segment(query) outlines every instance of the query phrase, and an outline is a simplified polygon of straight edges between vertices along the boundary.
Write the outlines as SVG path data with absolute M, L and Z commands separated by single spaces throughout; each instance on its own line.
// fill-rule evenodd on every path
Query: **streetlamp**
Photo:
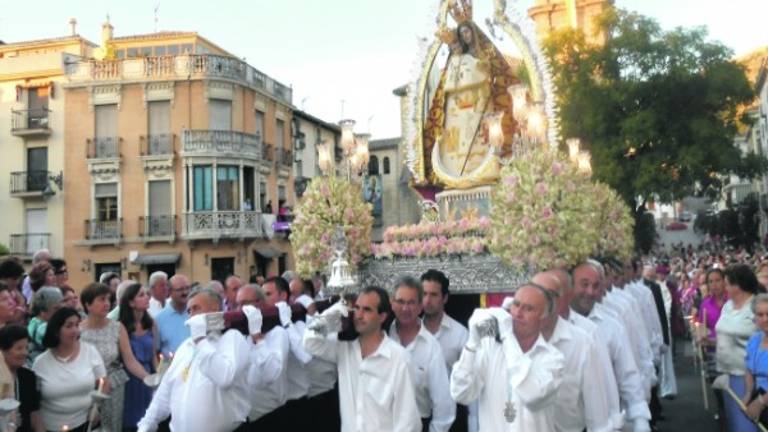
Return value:
M 342 150 L 343 158 L 342 164 L 346 167 L 346 175 L 348 180 L 358 177 L 368 165 L 370 157 L 369 150 L 369 144 L 370 134 L 365 133 L 361 134 L 354 134 L 355 120 L 347 119 L 339 122 L 341 133 L 340 145 Z M 324 175 L 335 175 L 335 168 L 333 151 L 334 151 L 332 143 L 326 142 L 317 145 L 318 157 L 318 165 Z

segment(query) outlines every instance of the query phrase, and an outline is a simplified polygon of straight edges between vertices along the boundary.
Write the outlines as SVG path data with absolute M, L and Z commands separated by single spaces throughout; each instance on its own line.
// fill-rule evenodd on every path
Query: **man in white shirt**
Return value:
M 304 346 L 312 355 L 335 359 L 338 369 L 342 432 L 417 432 L 421 430 L 421 423 L 408 364 L 408 355 L 402 347 L 386 336 L 382 327 L 390 313 L 390 305 L 387 291 L 377 287 L 367 287 L 361 291 L 355 303 L 354 326 L 360 337 L 353 341 L 342 341 L 328 337 L 341 330 L 341 319 L 349 313 L 346 305 L 339 302 L 321 314 L 308 328 L 304 336 Z
M 246 420 L 250 406 L 250 390 L 247 382 L 249 345 L 245 337 L 237 331 L 231 329 L 220 336 L 207 336 L 206 313 L 221 311 L 221 297 L 214 290 L 202 289 L 189 294 L 188 308 L 191 318 L 187 321 L 191 336 L 182 343 L 154 396 L 148 409 L 138 425 L 138 432 L 150 432 L 156 430 L 159 422 L 171 415 L 170 429 L 175 431 L 194 432 L 231 432 Z
M 447 432 L 454 420 L 456 407 L 449 394 L 449 377 L 440 345 L 434 336 L 423 326 L 419 317 L 422 311 L 423 290 L 420 282 L 412 277 L 403 277 L 398 281 L 394 292 L 392 309 L 396 318 L 389 330 L 389 336 L 404 347 L 410 356 L 409 364 L 413 380 L 417 404 L 422 420 L 423 432 Z
M 606 341 L 620 395 L 621 402 L 626 411 L 626 417 L 634 432 L 645 432 L 650 431 L 650 412 L 645 398 L 642 377 L 635 362 L 630 349 L 627 345 L 628 338 L 623 325 L 608 315 L 605 310 L 598 307 L 598 303 L 603 296 L 602 283 L 599 269 L 592 264 L 588 262 L 580 265 L 573 270 L 574 294 L 571 306 L 578 313 L 588 318 L 597 325 L 599 338 Z
M 450 282 L 443 272 L 431 269 L 422 274 L 420 278 L 424 292 L 423 304 L 423 325 L 433 334 L 440 344 L 449 375 L 462 350 L 468 339 L 468 332 L 466 327 L 448 315 L 445 311 L 445 306 L 449 298 L 450 293 L 449 288 Z M 457 403 L 456 416 L 451 431 L 478 431 L 477 404 L 475 403 L 468 407 Z
M 619 404 L 615 380 L 606 380 L 602 370 L 605 365 L 601 364 L 597 344 L 590 335 L 556 314 L 552 314 L 545 322 L 542 331 L 545 340 L 556 347 L 564 355 L 566 373 L 556 397 L 556 408 L 557 414 L 555 418 L 556 430 L 560 432 L 602 431 L 607 432 L 614 430 L 611 409 Z M 555 275 L 549 272 L 535 274 L 532 280 L 552 293 L 555 299 L 555 306 L 558 311 L 563 307 L 562 287 Z
M 161 271 L 156 271 L 151 274 L 148 281 L 148 285 L 151 296 L 150 299 L 148 313 L 154 318 L 162 311 L 165 306 L 165 303 L 168 296 L 168 277 L 166 273 Z
M 476 309 L 469 321 L 469 340 L 451 374 L 451 395 L 457 402 L 467 404 L 479 399 L 480 430 L 490 432 L 555 431 L 555 399 L 564 371 L 564 357 L 558 350 L 543 339 L 541 332 L 544 322 L 554 312 L 554 303 L 551 294 L 537 285 L 523 284 L 515 293 L 510 314 L 503 312 L 496 314 L 487 309 Z M 483 337 L 498 325 L 498 331 L 492 330 L 498 337 Z
M 236 303 L 237 293 L 239 289 L 243 286 L 243 282 L 238 276 L 234 275 L 230 275 L 225 279 L 224 290 L 224 311 L 232 310 L 236 308 Z
M 263 335 L 261 341 L 251 347 L 252 362 L 249 371 L 249 383 L 251 387 L 249 421 L 248 430 L 262 431 L 277 430 L 282 427 L 280 422 L 281 414 L 280 408 L 284 406 L 287 383 L 287 360 L 290 353 L 289 341 L 286 330 L 279 325 Z M 265 296 L 262 290 L 256 285 L 245 285 L 238 290 L 236 300 L 238 309 L 247 306 L 259 307 L 265 303 Z M 262 370 L 262 361 L 266 364 L 267 370 Z

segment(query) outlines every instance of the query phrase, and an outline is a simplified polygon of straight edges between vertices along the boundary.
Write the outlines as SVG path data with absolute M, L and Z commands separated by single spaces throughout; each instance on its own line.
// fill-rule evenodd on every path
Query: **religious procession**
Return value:
M 193 31 L 161 31 L 161 11 L 182 7 L 157 3 L 153 10 L 154 32 L 116 36 L 113 22 L 132 27 L 133 11 L 102 23 L 100 45 L 81 36 L 72 17 L 69 36 L 41 39 L 11 26 L 20 41 L 0 44 L 0 142 L 19 145 L 0 161 L 0 208 L 4 208 L 0 254 L 0 432 L 245 432 L 314 430 L 324 432 L 671 432 L 675 431 L 768 432 L 768 141 L 768 47 L 741 56 L 699 27 L 666 29 L 636 1 L 582 0 L 430 0 L 406 65 L 387 69 L 376 85 L 396 79 L 396 105 L 378 102 L 370 78 L 353 90 L 347 108 L 369 120 L 367 133 L 342 110 L 341 122 L 328 122 L 308 112 L 311 90 L 284 84 L 248 64 L 243 54 L 284 64 L 288 72 L 304 77 L 316 48 L 303 60 L 242 45 L 237 56 Z M 393 111 L 398 138 L 371 139 L 376 110 Z M 342 50 L 339 70 L 358 69 L 366 57 Z M 245 7 L 229 31 L 256 31 Z M 388 25 L 379 38 L 396 45 L 410 24 L 397 31 Z M 302 14 L 323 16 L 326 10 L 307 0 Z M 332 83 L 318 65 L 317 95 Z M 388 14 L 372 4 L 363 7 L 367 18 Z M 274 4 L 269 13 L 295 15 L 294 8 Z M 214 16 L 221 11 L 200 4 L 192 13 Z M 669 5 L 649 13 L 664 18 L 675 15 Z M 357 17 L 374 38 L 379 24 Z M 52 18 L 67 13 L 51 5 Z M 193 25 L 178 16 L 173 25 Z

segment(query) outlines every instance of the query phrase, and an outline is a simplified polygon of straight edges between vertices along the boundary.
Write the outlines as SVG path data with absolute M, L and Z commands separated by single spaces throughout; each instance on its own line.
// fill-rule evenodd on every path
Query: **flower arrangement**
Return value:
M 612 256 L 624 261 L 631 259 L 634 248 L 634 220 L 630 209 L 620 196 L 611 188 L 603 183 L 593 182 L 588 185 L 583 195 L 588 199 L 592 200 L 592 205 L 597 211 L 597 219 L 595 226 L 599 227 L 600 234 L 597 239 L 596 249 L 593 253 L 597 256 Z
M 316 272 L 325 270 L 333 256 L 331 237 L 336 226 L 342 226 L 349 246 L 349 262 L 352 268 L 366 256 L 371 254 L 371 232 L 373 221 L 371 205 L 363 200 L 360 186 L 337 176 L 315 177 L 309 184 L 304 194 L 296 206 L 290 238 L 296 262 L 296 271 L 303 277 L 307 277 Z
M 598 231 L 595 227 L 595 208 L 591 200 L 585 199 L 583 195 L 589 179 L 579 172 L 574 164 L 570 163 L 558 153 L 549 150 L 527 152 L 513 160 L 501 170 L 499 183 L 494 187 L 491 196 L 491 226 L 489 232 L 489 248 L 491 252 L 513 267 L 529 269 L 545 269 L 575 265 L 588 257 L 592 253 L 598 237 Z
M 485 238 L 491 225 L 491 220 L 486 217 L 479 217 L 474 209 L 465 212 L 460 219 L 451 218 L 442 222 L 430 222 L 424 221 L 418 224 L 387 228 L 383 235 L 384 243 L 372 245 L 375 258 L 414 257 L 419 258 L 466 254 L 474 255 L 486 253 L 487 249 Z

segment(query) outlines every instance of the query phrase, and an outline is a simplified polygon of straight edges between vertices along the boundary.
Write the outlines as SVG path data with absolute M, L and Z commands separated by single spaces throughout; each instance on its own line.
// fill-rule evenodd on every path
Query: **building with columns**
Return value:
M 292 207 L 294 201 L 293 114 L 292 89 L 268 76 L 195 32 L 168 32 L 116 37 L 109 22 L 103 25 L 101 46 L 94 50 L 94 56 L 67 65 L 64 114 L 65 119 L 64 194 L 64 255 L 68 262 L 72 285 L 78 289 L 107 271 L 116 271 L 124 277 L 145 281 L 154 270 L 186 274 L 191 280 L 204 283 L 236 274 L 246 279 L 253 274 L 272 275 L 291 267 L 290 246 L 285 235 L 275 235 L 273 228 L 280 200 Z
M 3 210 L 3 222 L 0 226 L 0 243 L 7 245 L 11 254 L 26 262 L 30 261 L 33 253 L 40 249 L 50 249 L 54 256 L 64 256 L 64 192 L 62 188 L 65 148 L 65 95 L 63 84 L 67 81 L 65 70 L 67 63 L 77 58 L 90 56 L 96 45 L 78 36 L 72 22 L 72 35 L 64 37 L 0 44 L 0 142 L 3 148 L 0 160 L 0 206 Z

